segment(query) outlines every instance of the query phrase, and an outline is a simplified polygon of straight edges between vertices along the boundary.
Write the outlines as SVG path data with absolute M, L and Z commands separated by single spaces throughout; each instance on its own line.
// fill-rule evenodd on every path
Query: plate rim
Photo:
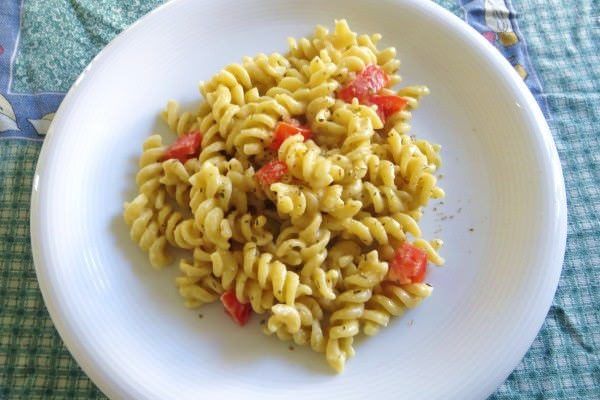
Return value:
M 535 333 L 514 348 L 510 356 L 511 362 L 501 371 L 495 373 L 495 378 L 481 388 L 477 392 L 487 398 L 504 382 L 521 361 L 538 335 L 546 318 L 556 292 L 563 267 L 567 236 L 567 200 L 563 173 L 559 156 L 550 128 L 536 100 L 521 78 L 504 57 L 472 27 L 450 11 L 435 3 L 416 0 L 390 0 L 397 5 L 404 4 L 423 12 L 428 12 L 437 19 L 449 25 L 451 29 L 476 45 L 478 55 L 486 58 L 506 76 L 526 101 L 522 106 L 527 108 L 533 119 L 537 129 L 533 134 L 539 136 L 545 152 L 550 162 L 549 176 L 555 184 L 554 197 L 556 205 L 554 238 L 557 242 L 557 260 L 551 271 L 547 271 L 552 274 L 545 287 L 540 288 L 538 295 L 544 298 L 539 302 L 543 305 L 544 313 L 539 312 L 534 318 Z M 30 230 L 31 248 L 37 280 L 44 302 L 54 326 L 71 355 L 90 380 L 109 398 L 128 398 L 135 394 L 119 384 L 95 362 L 93 355 L 82 342 L 71 327 L 73 323 L 58 305 L 54 294 L 55 288 L 46 273 L 48 266 L 44 259 L 40 221 L 40 193 L 37 189 L 48 155 L 57 150 L 52 145 L 56 124 L 63 118 L 64 110 L 69 109 L 82 83 L 97 64 L 101 64 L 106 55 L 114 47 L 122 42 L 141 25 L 157 17 L 166 10 L 190 0 L 172 0 L 157 7 L 140 18 L 116 36 L 94 57 L 77 78 L 66 94 L 57 111 L 41 148 L 32 182 L 32 190 L 30 208 Z

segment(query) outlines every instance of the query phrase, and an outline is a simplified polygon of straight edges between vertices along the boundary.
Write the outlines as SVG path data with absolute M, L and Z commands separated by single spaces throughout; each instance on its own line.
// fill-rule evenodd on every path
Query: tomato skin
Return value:
M 273 140 L 270 145 L 271 149 L 275 151 L 278 150 L 282 143 L 289 137 L 299 133 L 303 135 L 305 141 L 312 137 L 312 131 L 308 127 L 301 125 L 297 120 L 293 120 L 290 122 L 279 122 L 276 127 L 274 134 Z
M 266 164 L 257 171 L 255 175 L 259 183 L 263 188 L 267 188 L 273 183 L 281 181 L 284 176 L 288 174 L 288 169 L 287 165 L 283 162 L 278 160 L 273 160 Z
M 162 161 L 170 159 L 176 159 L 183 163 L 198 154 L 201 146 L 202 138 L 202 134 L 198 131 L 193 131 L 178 138 L 165 152 L 161 159 Z
M 220 299 L 224 306 L 225 310 L 238 325 L 243 326 L 248 322 L 251 314 L 252 309 L 250 304 L 246 304 L 240 303 L 237 299 L 233 290 L 229 290 L 221 295 Z
M 357 98 L 362 103 L 368 100 L 369 96 L 377 93 L 389 84 L 390 78 L 385 71 L 376 65 L 369 65 L 355 77 L 355 79 L 340 90 L 337 97 L 349 103 L 352 102 L 353 98 Z
M 368 104 L 377 105 L 377 113 L 384 124 L 388 117 L 397 112 L 403 109 L 407 105 L 407 101 L 403 98 L 398 96 L 392 95 L 371 95 L 368 99 Z
M 427 266 L 427 253 L 423 250 L 405 241 L 396 251 L 393 258 L 389 263 L 389 269 L 387 279 L 396 283 L 400 284 L 419 283 L 423 282 L 426 274 Z

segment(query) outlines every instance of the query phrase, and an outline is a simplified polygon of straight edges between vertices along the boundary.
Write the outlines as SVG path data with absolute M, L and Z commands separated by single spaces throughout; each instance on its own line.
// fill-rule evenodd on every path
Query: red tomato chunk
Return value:
M 368 104 L 373 104 L 377 106 L 377 112 L 383 123 L 393 114 L 401 110 L 406 106 L 407 102 L 405 99 L 398 96 L 392 95 L 371 95 L 368 100 Z
M 427 253 L 423 250 L 405 241 L 396 251 L 394 257 L 389 263 L 388 280 L 392 281 L 399 284 L 418 283 L 423 282 L 425 277 L 427 266 Z
M 246 304 L 240 303 L 236 297 L 234 292 L 231 290 L 222 294 L 220 298 L 224 306 L 226 313 L 230 315 L 234 322 L 241 326 L 245 325 L 248 321 L 250 317 L 252 309 L 250 304 Z
M 312 137 L 312 132 L 308 127 L 300 125 L 299 121 L 293 120 L 290 122 L 279 122 L 276 127 L 274 134 L 273 140 L 271 144 L 271 149 L 278 150 L 281 145 L 287 138 L 296 134 L 302 134 L 305 141 Z
M 183 163 L 194 156 L 198 155 L 201 145 L 202 135 L 199 131 L 195 131 L 180 137 L 166 150 L 161 160 L 177 159 Z
M 263 187 L 267 188 L 273 183 L 281 181 L 284 176 L 287 175 L 288 171 L 287 165 L 283 162 L 278 160 L 273 160 L 262 167 L 257 171 L 255 175 L 258 181 Z
M 349 103 L 352 102 L 352 98 L 356 98 L 362 103 L 368 100 L 369 96 L 377 93 L 389 84 L 391 78 L 378 65 L 369 65 L 364 70 L 359 73 L 353 81 L 342 88 L 337 97 Z

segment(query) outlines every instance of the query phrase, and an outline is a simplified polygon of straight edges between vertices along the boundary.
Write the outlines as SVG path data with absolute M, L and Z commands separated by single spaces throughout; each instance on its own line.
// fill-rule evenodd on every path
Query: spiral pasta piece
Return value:
M 145 194 L 149 201 L 153 201 L 156 197 L 161 187 L 161 180 L 163 173 L 162 166 L 160 160 L 163 156 L 165 149 L 160 135 L 152 135 L 143 143 L 143 151 L 139 161 L 139 165 L 140 169 L 136 175 L 136 182 L 140 193 Z
M 397 167 L 392 161 L 384 159 L 382 160 L 379 156 L 372 154 L 366 158 L 367 170 L 367 175 L 371 183 L 377 185 L 391 187 L 395 187 Z
M 256 278 L 260 286 L 264 289 L 269 283 L 274 296 L 278 301 L 289 305 L 293 305 L 296 298 L 303 295 L 308 295 L 312 294 L 310 287 L 300 283 L 299 277 L 296 273 L 287 270 L 286 266 L 282 263 L 275 260 L 272 254 L 268 253 L 259 253 L 256 243 L 250 242 L 244 245 L 243 254 L 243 261 L 244 271 L 248 276 Z
M 338 296 L 337 300 L 341 307 L 331 315 L 330 320 L 329 336 L 325 350 L 325 357 L 330 366 L 338 373 L 343 371 L 347 360 L 355 354 L 352 345 L 354 338 L 359 332 L 359 320 L 364 312 L 364 303 L 368 301 L 371 296 L 371 290 L 367 289 L 357 289 L 355 290 L 348 290 Z
M 269 335 L 275 333 L 282 340 L 288 341 L 291 340 L 298 345 L 309 345 L 315 352 L 324 352 L 327 340 L 321 322 L 324 316 L 322 309 L 316 301 L 309 297 L 300 297 L 293 306 L 283 305 L 279 304 L 271 310 L 272 314 L 268 321 L 265 331 Z
M 178 223 L 172 233 L 172 240 L 171 244 L 182 249 L 193 249 L 201 245 L 205 244 L 202 233 L 196 226 L 194 219 L 184 219 Z
M 228 65 L 216 74 L 207 82 L 202 82 L 200 86 L 201 93 L 209 93 L 215 91 L 220 86 L 224 86 L 228 88 L 232 95 L 232 102 L 240 106 L 246 103 L 246 92 L 252 89 L 253 86 L 251 77 L 247 69 L 241 64 L 234 63 Z
M 387 326 L 391 316 L 399 316 L 403 314 L 406 309 L 414 308 L 424 299 L 430 296 L 433 290 L 430 285 L 422 283 L 418 283 L 402 285 L 396 285 L 389 283 L 384 283 L 382 293 L 373 295 L 371 299 L 367 303 L 361 319 L 363 326 L 363 332 L 367 335 L 372 336 L 379 332 L 380 329 Z
M 191 186 L 189 182 L 190 174 L 188 170 L 194 164 L 188 163 L 189 167 L 188 167 L 176 159 L 170 159 L 162 162 L 162 175 L 159 179 L 160 184 L 164 185 L 166 191 L 177 203 L 181 207 L 187 207 L 189 203 L 189 193 Z
M 340 304 L 340 308 L 333 313 L 330 318 L 329 336 L 326 349 L 326 358 L 330 366 L 338 372 L 343 372 L 345 361 L 355 353 L 351 348 L 352 340 L 359 332 L 360 320 L 364 314 L 365 304 L 372 296 L 372 282 L 383 278 L 387 272 L 387 263 L 379 261 L 377 251 L 370 251 L 358 266 L 358 273 L 351 275 L 347 279 L 346 290 L 337 297 L 336 302 Z M 361 275 L 371 274 L 372 280 L 364 279 Z M 372 271 L 378 271 L 377 276 Z
M 263 215 L 253 216 L 252 214 L 248 213 L 241 215 L 237 212 L 233 212 L 227 216 L 227 220 L 232 231 L 232 235 L 231 239 L 239 243 L 254 242 L 259 246 L 263 246 L 273 241 L 273 236 L 265 227 L 268 219 Z
M 280 304 L 275 304 L 271 309 L 272 314 L 268 321 L 267 328 L 269 332 L 273 333 L 278 331 L 279 329 L 284 328 L 286 333 L 293 334 L 299 331 L 301 326 L 301 317 L 297 308 L 292 305 Z
M 212 272 L 215 277 L 220 279 L 222 287 L 226 290 L 230 290 L 233 286 L 239 269 L 239 265 L 241 262 L 242 254 L 239 252 L 232 252 L 218 248 L 215 252 L 211 253 L 210 258 L 212 265 Z
M 321 189 L 313 189 L 280 182 L 271 185 L 270 190 L 275 193 L 274 203 L 280 215 L 290 215 L 293 224 L 298 225 L 303 225 L 302 221 L 308 221 L 312 219 L 314 215 L 320 212 L 329 214 L 339 219 L 349 218 L 357 214 L 362 207 L 362 203 L 358 200 L 350 199 L 344 200 L 342 197 L 343 187 L 339 185 L 333 185 L 327 186 Z
M 274 53 L 268 56 L 261 53 L 254 57 L 244 57 L 242 64 L 244 68 L 248 73 L 253 85 L 259 89 L 259 92 L 263 93 L 269 88 L 277 85 L 278 82 L 283 78 L 286 71 L 290 65 L 289 60 L 277 53 Z
M 277 182 L 270 185 L 270 190 L 276 194 L 275 204 L 278 212 L 282 215 L 289 215 L 292 217 L 300 217 L 307 211 L 307 203 L 311 200 L 316 204 L 318 201 L 315 195 L 311 193 L 305 193 L 306 191 L 300 189 L 293 185 Z
M 296 70 L 286 70 L 286 76 L 281 79 L 276 86 L 273 87 L 266 91 L 265 97 L 273 98 L 277 103 L 286 109 L 290 116 L 298 116 L 302 115 L 306 112 L 307 102 L 307 97 L 308 89 L 306 89 L 307 80 L 301 72 Z
M 404 241 L 406 237 L 405 232 L 409 232 L 415 237 L 420 237 L 421 233 L 420 229 L 416 221 L 410 215 L 403 213 L 396 213 L 390 216 L 377 217 L 367 216 L 347 219 L 342 222 L 346 235 L 356 237 L 361 240 L 364 244 L 369 245 L 375 241 L 380 244 L 388 244 L 391 238 L 400 241 Z
M 300 59 L 309 61 L 313 58 L 318 55 L 321 50 L 328 44 L 330 44 L 329 37 L 329 32 L 327 28 L 319 25 L 315 29 L 314 34 L 312 38 L 302 38 L 298 40 L 292 38 L 288 38 L 289 52 L 286 57 L 292 59 Z
M 225 176 L 221 175 L 217 167 L 210 163 L 205 163 L 197 173 L 193 175 L 190 179 L 192 186 L 190 193 L 190 207 L 193 213 L 196 225 L 204 234 L 205 239 L 211 243 L 222 249 L 228 249 L 230 245 L 229 240 L 233 234 L 229 222 L 225 217 L 225 212 L 228 210 L 232 193 L 232 182 Z
M 166 265 L 170 263 L 170 258 L 167 246 L 167 239 L 160 229 L 160 225 L 157 221 L 151 208 L 147 207 L 149 202 L 147 196 L 142 193 L 130 202 L 124 203 L 124 217 L 125 221 L 130 227 L 130 238 L 144 250 L 148 252 L 150 261 L 153 266 L 158 268 Z
M 301 252 L 306 246 L 306 242 L 301 238 L 299 229 L 294 226 L 284 226 L 280 232 L 276 240 L 274 248 L 274 255 L 285 264 L 291 266 L 299 266 L 303 261 Z
M 328 185 L 334 181 L 343 178 L 343 170 L 321 155 L 318 147 L 311 141 L 304 142 L 303 136 L 298 134 L 289 137 L 285 140 L 279 149 L 278 154 L 281 161 L 285 162 L 292 176 L 305 182 L 313 188 L 322 188 Z
M 209 271 L 211 278 L 211 283 L 216 281 L 223 291 L 228 290 L 233 290 L 238 301 L 244 304 L 250 304 L 254 312 L 261 314 L 271 309 L 275 301 L 272 290 L 262 288 L 256 279 L 248 276 L 243 270 L 243 255 L 241 251 L 236 251 L 232 252 L 219 249 L 213 252 L 207 251 L 200 247 L 194 248 L 194 265 L 200 266 L 203 271 Z
M 419 238 L 414 240 L 413 245 L 424 250 L 427 254 L 428 260 L 434 264 L 439 266 L 444 264 L 445 260 L 440 256 L 438 252 L 439 248 L 444 244 L 440 239 L 435 240 L 431 243 Z
M 379 214 L 394 214 L 400 212 L 404 212 L 408 211 L 411 204 L 412 197 L 407 193 L 396 189 L 395 186 L 376 186 L 369 182 L 365 182 L 362 186 L 363 189 L 361 198 L 364 208 L 372 208 L 374 213 Z
M 343 186 L 339 185 L 331 185 L 324 189 L 319 194 L 319 210 L 338 219 L 345 219 L 354 217 L 363 207 L 363 202 L 350 198 L 344 198 L 343 192 L 344 190 Z
M 181 271 L 183 275 L 176 278 L 175 282 L 178 288 L 180 295 L 184 298 L 186 307 L 193 308 L 199 307 L 204 304 L 211 303 L 217 300 L 224 291 L 218 280 L 212 274 L 210 264 L 182 259 L 179 265 Z
M 392 157 L 399 167 L 399 176 L 404 180 L 405 184 L 406 190 L 415 196 L 415 203 L 420 206 L 428 203 L 429 198 L 440 198 L 444 196 L 444 192 L 437 186 L 437 179 L 433 174 L 427 158 L 422 154 L 417 146 L 413 144 L 409 137 L 402 136 L 393 129 L 388 136 L 388 141 Z
M 174 233 L 178 225 L 182 222 L 184 218 L 182 214 L 168 203 L 163 206 L 156 213 L 156 219 L 161 231 L 163 232 L 168 241 L 171 245 L 176 246 L 174 235 Z
M 324 229 L 319 231 L 319 236 L 314 243 L 306 247 L 301 250 L 301 255 L 303 259 L 303 267 L 300 274 L 302 282 L 309 283 L 314 289 L 314 295 L 327 300 L 333 300 L 337 297 L 334 289 L 340 276 L 339 271 L 334 269 L 326 271 L 323 267 L 325 261 L 327 257 L 327 245 L 331 239 L 331 234 L 328 230 Z
M 226 145 L 227 151 L 231 151 L 235 148 L 239 153 L 248 156 L 256 156 L 264 153 L 265 146 L 272 140 L 272 133 L 279 120 L 283 118 L 289 118 L 290 115 L 287 109 L 272 98 L 262 97 L 257 102 L 249 104 L 240 111 L 239 119 L 231 133 L 227 138 Z
M 218 125 L 219 134 L 225 138 L 233 127 L 236 120 L 235 117 L 240 110 L 240 106 L 234 103 L 234 99 L 232 93 L 228 87 L 224 85 L 219 85 L 214 91 L 205 93 L 205 98 L 212 108 L 212 114 Z
M 161 117 L 167 124 L 171 130 L 179 136 L 189 133 L 196 124 L 196 116 L 190 112 L 179 113 L 180 108 L 179 103 L 171 99 L 167 104 L 166 108 L 161 113 Z
M 267 289 L 262 288 L 256 280 L 249 277 L 241 270 L 236 276 L 235 281 L 235 293 L 238 300 L 243 303 L 249 303 L 255 313 L 260 314 L 270 310 L 274 306 L 275 299 L 272 291 Z
M 355 261 L 358 260 L 362 252 L 361 245 L 352 240 L 339 240 L 334 243 L 328 252 L 328 256 L 326 260 L 329 269 L 337 269 L 340 271 L 344 270 L 343 275 L 350 275 L 355 274 L 358 268 Z

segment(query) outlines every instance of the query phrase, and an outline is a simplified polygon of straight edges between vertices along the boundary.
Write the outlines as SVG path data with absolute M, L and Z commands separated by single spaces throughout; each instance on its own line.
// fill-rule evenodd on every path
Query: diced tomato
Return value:
M 394 258 L 389 263 L 388 280 L 401 284 L 416 283 L 424 282 L 427 266 L 427 255 L 425 251 L 405 241 L 395 252 Z
M 402 110 L 406 106 L 407 102 L 404 98 L 398 96 L 392 95 L 371 95 L 368 99 L 368 103 L 371 104 L 377 105 L 377 112 L 383 123 L 388 119 L 387 118 L 396 112 Z
M 244 304 L 239 302 L 235 295 L 234 290 L 229 290 L 221 295 L 220 299 L 224 306 L 225 310 L 237 324 L 241 326 L 245 325 L 248 321 L 250 317 L 252 309 L 250 304 Z
M 183 163 L 199 153 L 202 139 L 202 133 L 195 131 L 180 137 L 166 150 L 161 160 L 177 159 Z
M 346 102 L 351 102 L 353 98 L 357 98 L 362 103 L 367 100 L 370 95 L 375 94 L 388 85 L 390 81 L 390 77 L 378 65 L 370 65 L 358 74 L 354 80 L 345 86 L 339 91 L 338 98 Z
M 299 133 L 303 135 L 304 140 L 308 140 L 312 135 L 310 128 L 300 125 L 298 121 L 294 120 L 290 122 L 279 122 L 276 127 L 271 145 L 271 149 L 278 150 L 282 143 L 289 137 Z
M 267 188 L 273 183 L 281 181 L 284 176 L 288 174 L 288 169 L 287 165 L 283 162 L 278 160 L 274 160 L 261 167 L 256 173 L 256 177 L 259 183 L 265 188 Z

